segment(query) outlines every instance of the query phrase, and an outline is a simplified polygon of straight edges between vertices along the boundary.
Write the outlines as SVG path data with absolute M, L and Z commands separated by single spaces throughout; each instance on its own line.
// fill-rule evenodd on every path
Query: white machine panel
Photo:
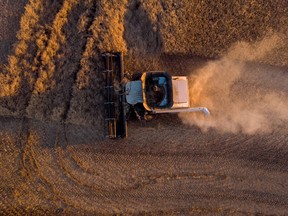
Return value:
M 182 108 L 189 107 L 189 93 L 188 80 L 186 76 L 174 76 L 172 77 L 173 95 L 173 99 L 174 105 L 173 103 L 172 109 L 175 108 Z

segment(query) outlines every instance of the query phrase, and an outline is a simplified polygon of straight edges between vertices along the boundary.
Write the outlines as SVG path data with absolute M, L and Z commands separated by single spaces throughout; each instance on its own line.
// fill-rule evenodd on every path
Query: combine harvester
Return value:
M 171 76 L 168 72 L 159 71 L 145 72 L 141 74 L 137 74 L 130 80 L 124 78 L 123 61 L 123 56 L 121 52 L 107 52 L 102 54 L 105 65 L 103 72 L 105 76 L 105 136 L 111 138 L 123 138 L 127 137 L 127 116 L 133 111 L 139 119 L 145 121 L 155 114 L 164 113 L 195 112 L 202 112 L 206 115 L 210 115 L 208 109 L 204 107 L 190 107 L 188 80 L 186 76 Z

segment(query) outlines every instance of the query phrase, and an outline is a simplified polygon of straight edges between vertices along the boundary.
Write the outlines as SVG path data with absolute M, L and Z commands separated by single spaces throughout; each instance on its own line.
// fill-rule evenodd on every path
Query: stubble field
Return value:
M 0 213 L 6 215 L 30 214 L 34 215 L 133 214 L 170 215 L 232 215 L 268 214 L 287 215 L 288 197 L 288 130 L 287 126 L 288 116 L 288 48 L 286 43 L 288 36 L 288 1 L 220 1 L 213 3 L 206 1 L 150 1 L 61 0 L 34 0 L 4 1 L 0 2 L 1 11 L 0 20 L 1 29 L 0 38 L 0 197 Z M 189 76 L 193 105 L 208 106 L 212 114 L 208 119 L 198 115 L 162 115 L 143 127 L 136 121 L 128 122 L 129 137 L 124 140 L 106 140 L 103 136 L 103 97 L 100 53 L 107 50 L 125 52 L 125 71 L 128 75 L 138 71 L 165 70 L 172 74 Z

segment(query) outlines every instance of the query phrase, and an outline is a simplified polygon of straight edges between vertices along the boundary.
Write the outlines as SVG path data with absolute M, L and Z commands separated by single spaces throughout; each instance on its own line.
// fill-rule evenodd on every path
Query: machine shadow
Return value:
M 130 0 L 128 4 L 128 8 L 124 18 L 124 34 L 123 36 L 126 42 L 128 50 L 131 50 L 137 54 L 151 54 L 153 55 L 158 54 L 162 51 L 163 45 L 159 24 L 157 23 L 153 23 L 140 1 Z

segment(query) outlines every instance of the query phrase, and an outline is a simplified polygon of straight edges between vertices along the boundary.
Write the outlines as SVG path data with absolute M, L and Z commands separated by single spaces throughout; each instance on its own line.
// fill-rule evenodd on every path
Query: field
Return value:
M 1 0 L 0 5 L 0 155 L 0 215 L 7 215 L 100 215 L 123 214 L 176 215 L 284 215 L 288 214 L 288 77 L 288 4 L 287 0 L 277 1 L 203 1 L 103 0 L 25 0 L 11 1 Z M 129 138 L 122 140 L 108 140 L 103 137 L 103 78 L 100 72 L 103 67 L 100 54 L 106 50 L 123 52 L 125 56 L 125 72 L 128 76 L 139 71 L 165 70 L 174 75 L 188 75 L 190 83 L 191 103 L 196 106 L 208 106 L 212 115 L 207 118 L 195 114 L 162 115 L 144 127 L 134 119 L 128 124 Z

